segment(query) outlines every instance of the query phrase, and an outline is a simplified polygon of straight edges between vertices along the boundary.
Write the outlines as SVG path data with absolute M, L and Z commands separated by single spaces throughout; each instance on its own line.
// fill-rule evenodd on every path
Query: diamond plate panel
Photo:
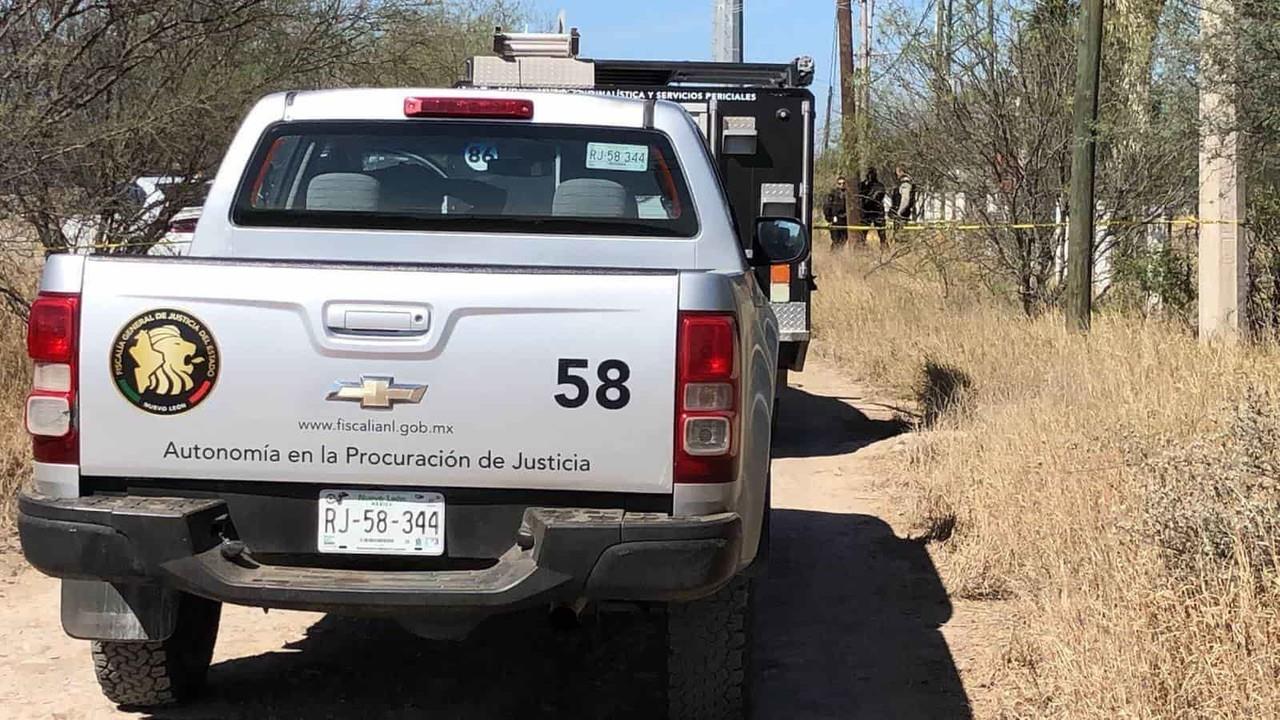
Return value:
M 740 135 L 755 136 L 757 133 L 756 117 L 752 116 L 725 116 L 722 121 L 723 131 L 725 135 Z
M 468 80 L 476 85 L 491 87 L 518 87 L 520 83 L 520 67 L 516 61 L 489 56 L 478 56 L 468 60 L 467 67 L 469 73 Z
M 796 216 L 795 208 L 797 200 L 795 192 L 795 185 L 788 183 L 762 183 L 761 188 L 760 202 L 761 214 L 767 216 Z
M 484 87 L 558 88 L 592 88 L 595 82 L 594 64 L 569 58 L 528 57 L 511 60 L 489 56 L 478 56 L 468 61 L 469 82 Z
M 520 59 L 521 84 L 525 86 L 557 88 L 592 88 L 595 84 L 595 66 L 591 63 L 574 59 L 529 57 Z
M 788 202 L 794 205 L 796 197 L 795 185 L 790 183 L 761 183 L 761 196 L 762 202 Z
M 789 302 L 785 303 L 770 303 L 779 321 L 779 329 L 781 333 L 807 332 L 807 304 L 803 302 Z

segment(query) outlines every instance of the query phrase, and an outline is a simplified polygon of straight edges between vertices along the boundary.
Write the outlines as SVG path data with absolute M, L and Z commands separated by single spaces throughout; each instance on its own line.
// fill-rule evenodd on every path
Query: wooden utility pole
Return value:
M 1205 222 L 1199 226 L 1198 283 L 1199 337 L 1205 341 L 1220 339 L 1237 340 L 1246 329 L 1248 236 L 1246 228 L 1240 224 L 1244 209 L 1244 187 L 1238 150 L 1238 137 L 1235 130 L 1236 108 L 1228 89 L 1206 82 L 1200 89 L 1200 116 L 1203 135 L 1199 159 L 1199 218 Z M 1233 0 L 1207 0 L 1201 10 L 1202 36 L 1207 39 L 1221 32 L 1226 18 L 1234 16 Z
M 847 184 L 845 197 L 847 214 L 851 225 L 862 225 L 861 205 L 858 199 L 858 188 L 861 171 L 858 165 L 858 129 L 859 125 L 856 74 L 854 63 L 851 0 L 836 0 L 840 60 L 842 133 L 841 138 L 843 162 Z M 861 242 L 866 235 L 861 231 L 853 232 L 855 241 Z
M 1073 148 L 1071 174 L 1065 311 L 1068 329 L 1087 332 L 1091 322 L 1094 221 L 1095 148 L 1103 29 L 1103 0 L 1082 0 L 1080 10 L 1076 81 L 1073 112 Z

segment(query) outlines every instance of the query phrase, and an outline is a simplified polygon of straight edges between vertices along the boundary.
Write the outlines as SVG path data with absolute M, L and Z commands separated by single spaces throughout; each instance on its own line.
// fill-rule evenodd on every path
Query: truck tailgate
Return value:
M 80 336 L 79 408 L 83 475 L 358 484 L 378 486 L 522 488 L 652 493 L 671 492 L 674 385 L 678 276 L 675 272 L 637 272 L 350 266 L 91 258 L 85 265 Z

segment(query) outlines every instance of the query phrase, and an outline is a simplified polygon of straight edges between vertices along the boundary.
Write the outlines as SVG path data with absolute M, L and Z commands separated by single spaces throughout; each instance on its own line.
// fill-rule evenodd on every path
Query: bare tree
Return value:
M 360 62 L 350 67 L 347 82 L 356 85 L 426 86 L 449 85 L 458 79 L 466 58 L 489 49 L 495 25 L 509 27 L 528 16 L 525 3 L 520 0 L 478 0 L 466 3 L 432 2 L 424 3 L 419 0 L 385 0 L 374 7 L 371 17 L 378 40 L 368 47 Z
M 213 167 L 233 123 L 249 99 L 284 82 L 324 81 L 359 50 L 367 31 L 364 6 L 297 0 L 111 0 L 12 0 L 0 15 L 0 128 L 0 209 L 28 223 L 45 249 L 56 252 L 77 244 L 111 245 L 125 251 L 145 247 L 162 233 L 169 216 L 185 200 L 182 190 Z M 146 175 L 171 177 L 178 190 L 162 207 L 144 207 L 130 183 L 133 178 Z M 91 237 L 73 237 L 88 227 Z
M 448 85 L 459 73 L 464 55 L 483 50 L 493 23 L 513 20 L 521 7 L 502 0 L 0 0 L 0 220 L 5 228 L 36 239 L 46 253 L 88 247 L 100 252 L 144 253 L 164 232 L 173 213 L 192 201 L 201 183 L 211 176 L 237 120 L 257 97 L 274 90 L 368 84 Z M 167 186 L 162 199 L 141 197 L 135 178 L 161 178 Z M 0 237 L 0 251 L 15 252 L 16 239 Z M 10 288 L 6 296 L 21 295 L 0 275 L 0 288 Z
M 881 161 L 910 167 L 916 181 L 935 197 L 963 198 L 962 220 L 982 227 L 956 232 L 949 242 L 916 243 L 916 251 L 945 249 L 950 261 L 971 264 L 994 291 L 1014 296 L 1029 315 L 1057 302 L 1061 287 L 1071 146 L 1070 122 L 1075 51 L 1075 6 L 1066 0 L 1046 0 L 1027 5 L 1003 4 L 997 13 L 959 12 L 943 38 L 936 38 L 907 12 L 888 31 L 900 51 L 876 86 L 877 145 L 888 155 Z M 1131 55 L 1142 69 L 1104 75 L 1099 142 L 1098 214 L 1102 221 L 1097 254 L 1110 258 L 1117 249 L 1145 250 L 1149 238 L 1144 222 L 1159 218 L 1193 199 L 1195 163 L 1194 89 L 1184 75 L 1155 75 L 1169 29 L 1158 32 L 1131 18 L 1165 11 L 1142 6 L 1120 15 L 1122 22 L 1139 24 L 1145 31 L 1115 45 Z

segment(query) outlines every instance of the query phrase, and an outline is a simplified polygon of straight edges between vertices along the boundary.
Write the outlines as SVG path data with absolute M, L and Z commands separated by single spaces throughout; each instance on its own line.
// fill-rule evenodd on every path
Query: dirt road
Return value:
M 120 712 L 101 697 L 92 674 L 87 644 L 64 637 L 58 623 L 58 583 L 20 566 L 12 557 L 0 561 L 0 665 L 0 716 L 13 719 L 154 718 L 528 718 L 652 718 L 662 695 L 664 655 L 654 616 L 606 616 L 569 635 L 552 631 L 541 611 L 500 618 L 483 625 L 462 645 L 416 639 L 389 623 L 227 607 L 205 698 L 193 706 L 151 714 Z M 963 618 L 956 617 L 924 546 L 903 537 L 901 504 L 888 484 L 878 481 L 877 460 L 902 426 L 831 368 L 813 361 L 785 396 L 774 470 L 772 561 L 759 586 L 755 694 L 760 718 L 963 718 L 972 715 L 959 670 L 975 653 Z

